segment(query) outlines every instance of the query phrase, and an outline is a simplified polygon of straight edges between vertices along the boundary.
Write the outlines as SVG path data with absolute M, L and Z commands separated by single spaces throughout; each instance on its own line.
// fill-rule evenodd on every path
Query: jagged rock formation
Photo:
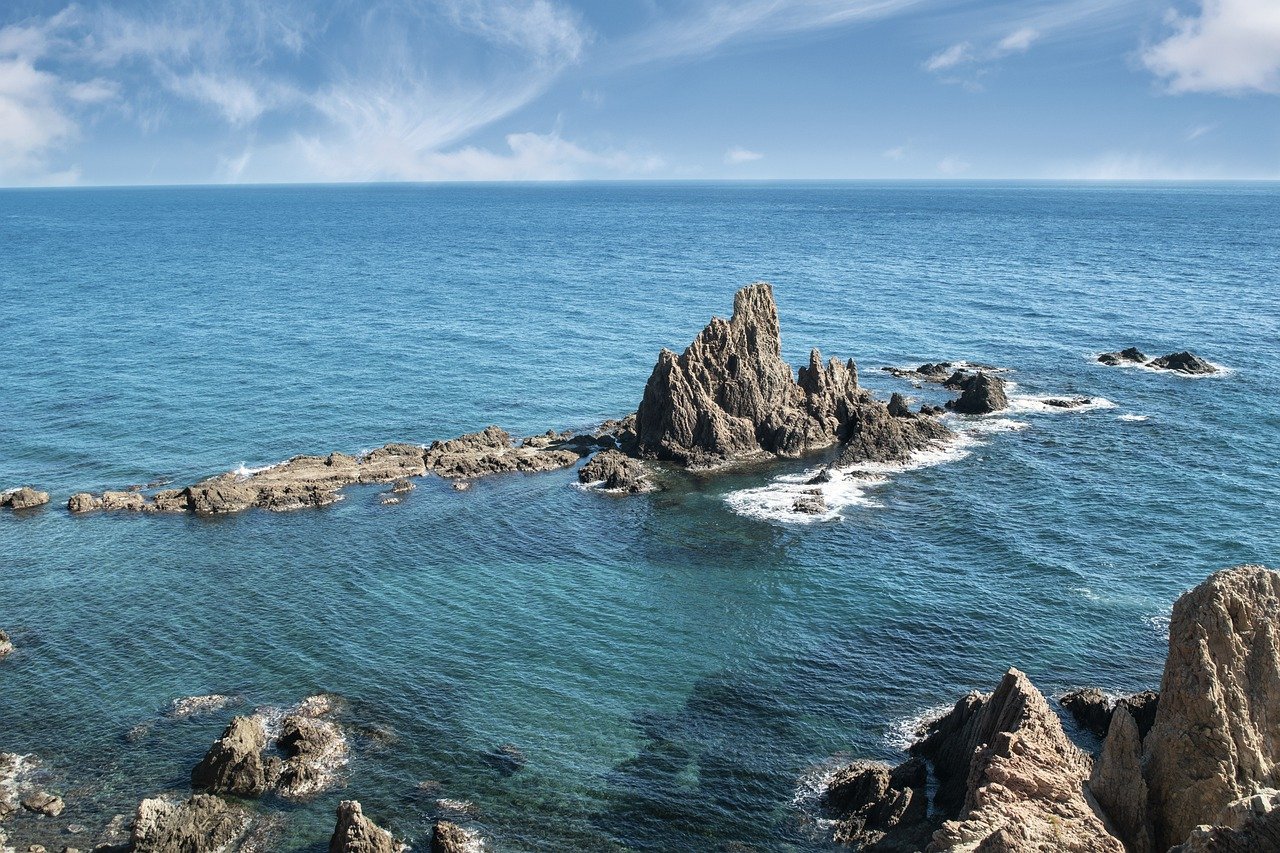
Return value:
M 1128 853 L 1150 853 L 1152 845 L 1147 817 L 1147 788 L 1142 775 L 1142 736 L 1137 723 L 1125 704 L 1118 704 L 1110 716 L 1108 733 L 1089 780 L 1089 789 L 1125 844 Z
M 888 366 L 881 369 L 897 378 L 941 383 L 952 373 L 956 366 L 951 362 L 927 362 L 917 367 L 896 367 Z
M 894 768 L 880 762 L 858 761 L 839 769 L 829 782 L 823 796 L 824 806 L 839 816 L 834 833 L 836 842 L 854 845 L 865 851 L 882 851 L 918 848 L 927 842 L 929 824 L 927 820 L 927 771 L 923 760 L 912 759 Z
M 664 348 L 647 383 L 636 417 L 635 440 L 625 448 L 636 456 L 672 461 L 688 467 L 710 467 L 767 455 L 794 457 L 844 442 L 857 446 L 860 459 L 878 460 L 898 459 L 946 435 L 946 430 L 924 417 L 935 429 L 919 426 L 915 420 L 891 420 L 886 407 L 859 388 L 856 364 L 833 359 L 825 366 L 816 348 L 796 379 L 781 355 L 780 329 L 771 286 L 758 282 L 737 292 L 730 320 L 714 318 L 680 356 Z M 863 435 L 864 422 L 881 429 L 877 436 Z M 884 446 L 878 438 L 894 439 Z
M 1106 736 L 1113 712 L 1122 706 L 1131 714 L 1136 724 L 1140 739 L 1144 738 L 1154 723 L 1159 694 L 1154 691 L 1145 691 L 1116 699 L 1109 696 L 1100 689 L 1091 687 L 1070 691 L 1062 696 L 1058 701 L 1073 717 L 1080 726 L 1101 738 Z
M 1124 364 L 1146 364 L 1151 358 L 1135 347 L 1130 347 L 1117 352 L 1106 352 L 1098 356 L 1097 361 L 1112 366 L 1116 366 Z
M 1148 366 L 1156 369 L 1169 370 L 1194 375 L 1202 375 L 1216 373 L 1217 369 L 1207 361 L 1188 351 L 1182 351 L 1165 355 L 1149 362 Z
M 962 757 L 969 756 L 963 802 L 956 820 L 947 821 L 935 834 L 927 850 L 1031 851 L 1040 850 L 1123 853 L 1123 846 L 1108 831 L 1085 797 L 1083 785 L 1091 770 L 1090 758 L 1069 741 L 1043 695 L 1017 670 L 1011 668 L 991 697 L 965 697 L 948 716 L 932 726 L 928 737 L 913 750 L 950 770 L 945 783 L 955 789 Z M 944 783 L 940 771 L 939 798 Z
M 1280 788 L 1280 574 L 1258 566 L 1241 566 L 1216 573 L 1176 602 L 1171 619 L 1169 648 L 1154 725 L 1145 742 L 1145 773 L 1150 792 L 1150 816 L 1155 829 L 1156 849 L 1163 850 L 1186 839 L 1196 825 L 1211 823 L 1228 804 L 1252 794 L 1258 788 Z
M 607 449 L 598 453 L 579 469 L 578 479 L 581 483 L 588 484 L 598 483 L 601 490 L 616 492 L 635 493 L 652 491 L 655 487 L 643 463 L 615 449 Z
M 1171 853 L 1261 853 L 1280 850 L 1280 791 L 1265 789 L 1252 796 L 1235 801 L 1227 806 L 1212 825 L 1202 825 L 1193 830 L 1187 841 L 1171 849 Z
M 4 658 L 13 651 L 13 645 L 9 636 L 3 629 L 0 629 L 0 659 Z
M 507 432 L 493 425 L 481 431 L 427 446 L 391 443 L 358 457 L 336 452 L 323 456 L 296 456 L 280 464 L 249 473 L 227 472 L 181 489 L 165 489 L 149 497 L 137 491 L 109 491 L 99 495 L 78 492 L 68 500 L 68 508 L 73 514 L 104 509 L 144 512 L 191 512 L 208 515 L 232 513 L 254 508 L 282 511 L 330 505 L 341 499 L 341 489 L 354 484 L 396 483 L 431 473 L 450 479 L 473 478 L 499 473 L 548 471 L 573 465 L 590 449 L 576 437 L 555 443 L 516 446 Z
M 0 493 L 0 508 L 7 508 L 15 510 L 20 510 L 34 508 L 48 503 L 50 499 L 49 493 L 24 486 Z
M 336 770 L 346 762 L 348 750 L 347 740 L 338 726 L 331 721 L 299 714 L 286 716 L 282 723 L 278 746 L 286 755 L 279 778 L 279 788 L 282 796 L 293 799 L 301 799 L 325 790 L 334 783 Z
M 947 409 L 964 414 L 987 414 L 1007 408 L 1008 404 L 1004 380 L 983 371 L 970 375 L 955 375 L 946 382 L 947 386 L 957 388 L 962 392 L 958 399 L 946 402 Z
M 175 803 L 163 798 L 144 799 L 139 805 L 134 820 L 131 840 L 133 853 L 216 853 L 225 849 L 244 836 L 253 819 L 245 809 L 231 805 L 218 797 L 207 794 L 197 794 L 185 802 Z
M 363 815 L 361 804 L 353 800 L 343 800 L 337 808 L 337 819 L 335 829 L 329 844 L 329 853 L 396 853 L 403 848 L 396 843 L 389 832 L 379 827 L 371 820 Z
M 434 825 L 430 853 L 469 853 L 473 848 L 473 835 L 450 821 L 442 820 L 437 820 Z
M 261 717 L 238 716 L 233 718 L 221 736 L 211 747 L 202 761 L 192 769 L 191 784 L 194 789 L 247 798 L 262 796 L 279 774 L 279 760 L 269 772 L 270 761 L 264 761 L 263 753 L 267 745 L 267 735 Z

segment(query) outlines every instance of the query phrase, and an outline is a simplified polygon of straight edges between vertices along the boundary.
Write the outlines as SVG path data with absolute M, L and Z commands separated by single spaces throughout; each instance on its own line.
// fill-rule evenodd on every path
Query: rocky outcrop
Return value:
M 396 843 L 389 832 L 379 827 L 371 820 L 363 815 L 361 804 L 353 800 L 343 800 L 338 807 L 336 826 L 329 844 L 329 853 L 398 853 L 403 847 Z
M 22 807 L 28 811 L 52 817 L 60 815 L 65 810 L 65 802 L 62 797 L 43 790 L 30 793 L 21 800 Z
M 184 802 L 175 803 L 164 798 L 145 799 L 139 804 L 134 821 L 131 840 L 133 853 L 219 853 L 244 836 L 253 820 L 245 809 L 231 805 L 218 797 L 207 794 L 198 794 Z
M 1112 366 L 1117 366 L 1127 364 L 1146 364 L 1151 358 L 1135 347 L 1131 347 L 1117 352 L 1105 352 L 1098 356 L 1097 361 Z
M 472 833 L 449 821 L 443 820 L 437 820 L 434 825 L 430 849 L 430 853 L 470 853 L 475 848 Z
M 1280 574 L 1258 566 L 1241 566 L 1216 573 L 1175 603 L 1169 629 L 1169 648 L 1154 725 L 1145 742 L 1145 772 L 1157 850 L 1185 841 L 1195 826 L 1212 823 L 1224 808 L 1262 788 L 1280 788 L 1280 617 Z
M 949 440 L 953 434 L 932 416 L 922 413 L 893 416 L 886 405 L 870 399 L 868 394 L 868 403 L 859 406 L 851 412 L 844 431 L 845 437 L 835 464 L 839 468 L 866 462 L 905 462 L 916 452 Z
M 962 756 L 969 756 L 964 798 L 956 820 L 948 821 L 935 833 L 927 850 L 1032 851 L 1039 850 L 1124 852 L 1121 843 L 1111 835 L 1084 795 L 1084 783 L 1091 771 L 1091 759 L 1067 739 L 1058 719 L 1043 696 L 1020 671 L 1011 668 L 990 698 L 967 697 L 947 716 L 955 718 L 935 723 L 920 752 L 933 755 L 936 769 L 940 760 L 951 772 L 948 782 L 954 786 Z
M 814 515 L 823 515 L 829 512 L 829 506 L 826 501 L 823 491 L 819 488 L 805 489 L 793 500 L 792 510 L 798 513 Z
M 2 629 L 0 629 L 0 659 L 4 658 L 12 652 L 14 647 L 8 634 Z
M 976 415 L 987 414 L 1008 408 L 1008 401 L 1003 380 L 984 371 L 980 371 L 971 375 L 967 375 L 948 381 L 948 387 L 954 387 L 961 391 L 960 398 L 946 402 L 946 408 L 959 413 Z
M 1089 780 L 1089 789 L 1130 853 L 1150 853 L 1152 846 L 1147 811 L 1147 789 L 1142 774 L 1142 740 L 1138 725 L 1125 705 L 1117 705 L 1109 717 L 1109 729 L 1101 752 L 1096 761 Z
M 0 508 L 7 508 L 15 510 L 21 510 L 34 508 L 49 503 L 50 497 L 47 492 L 40 491 L 31 487 L 24 486 L 0 493 Z
M 837 842 L 858 846 L 859 850 L 876 851 L 920 848 L 928 839 L 927 772 L 924 761 L 913 759 L 893 768 L 881 762 L 859 761 L 838 769 L 828 783 L 823 795 L 823 805 L 838 817 L 833 837 Z
M 1188 351 L 1182 351 L 1165 355 L 1150 361 L 1147 366 L 1157 369 L 1174 371 L 1194 375 L 1204 375 L 1216 373 L 1218 369 L 1202 358 Z
M 262 796 L 279 772 L 279 760 L 273 765 L 262 756 L 267 744 L 267 735 L 262 720 L 258 717 L 237 716 L 233 718 L 221 736 L 211 747 L 202 761 L 192 769 L 191 784 L 194 789 L 247 798 Z
M 655 487 L 644 464 L 615 449 L 607 449 L 598 453 L 579 469 L 578 480 L 584 484 L 598 484 L 597 488 L 605 491 L 627 493 L 651 492 Z
M 865 459 L 897 459 L 946 435 L 945 428 L 916 427 L 916 421 L 892 420 L 885 405 L 859 387 L 856 364 L 833 359 L 825 365 L 818 350 L 811 351 L 809 364 L 793 376 L 791 367 L 782 359 L 780 329 L 772 289 L 768 284 L 756 283 L 736 293 L 730 320 L 714 318 L 681 355 L 663 349 L 648 381 L 636 416 L 635 441 L 623 447 L 635 456 L 671 461 L 691 468 L 706 468 L 763 456 L 795 457 L 843 442 L 859 449 L 853 454 Z M 892 446 L 880 448 L 881 438 L 896 439 Z M 874 435 L 862 432 L 867 426 L 877 430 Z
M 1214 825 L 1202 825 L 1193 830 L 1186 842 L 1172 849 L 1169 853 L 1263 853 L 1267 851 L 1280 851 L 1280 791 L 1265 789 L 1255 794 L 1233 802 L 1217 817 Z
M 496 426 L 491 426 L 480 432 L 464 435 L 455 439 L 433 442 L 425 452 L 425 464 L 432 471 L 443 477 L 457 479 L 468 479 L 498 473 L 518 472 L 531 473 L 558 469 L 574 465 L 582 455 L 574 450 L 554 448 L 551 444 L 544 448 L 525 446 L 516 447 L 509 433 Z
M 284 718 L 277 744 L 286 756 L 279 777 L 279 790 L 282 796 L 293 799 L 303 799 L 327 789 L 335 783 L 337 770 L 346 763 L 348 754 L 347 740 L 339 727 L 331 721 L 299 714 L 293 714 Z
M 913 380 L 935 382 L 941 383 L 953 372 L 957 365 L 950 362 L 927 362 L 917 367 L 883 367 L 882 370 L 898 378 Z
M 1139 732 L 1139 739 L 1144 738 L 1153 724 L 1159 695 L 1156 691 L 1145 691 L 1116 699 L 1097 688 L 1089 687 L 1067 692 L 1060 697 L 1059 702 L 1072 716 L 1081 727 L 1101 738 L 1106 736 L 1114 710 L 1123 707 L 1132 715 Z

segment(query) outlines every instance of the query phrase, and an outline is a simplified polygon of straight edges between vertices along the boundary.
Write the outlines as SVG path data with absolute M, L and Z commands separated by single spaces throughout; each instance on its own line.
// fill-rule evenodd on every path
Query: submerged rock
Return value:
M 484 759 L 504 776 L 512 775 L 525 767 L 527 760 L 523 752 L 516 745 L 507 743 L 499 746 L 484 754 Z
M 1077 396 L 1069 398 L 1048 398 L 1043 401 L 1045 405 L 1056 408 L 1068 409 L 1079 408 L 1093 404 L 1093 399 L 1085 396 Z
M 217 711 L 241 700 L 236 697 L 220 694 L 207 694 L 180 698 L 172 701 L 166 715 L 173 719 L 185 719 Z
M 948 821 L 933 835 L 928 851 L 954 850 L 1015 851 L 1053 850 L 1077 853 L 1124 853 L 1121 842 L 1110 834 L 1085 797 L 1084 784 L 1092 769 L 1089 757 L 1067 739 L 1060 723 L 1041 693 L 1017 669 L 1010 669 L 993 695 L 974 706 L 957 707 L 962 718 L 945 724 L 947 745 L 933 740 L 935 754 L 946 752 L 955 761 L 971 744 L 963 804 L 956 819 Z M 935 737 L 943 728 L 934 728 Z
M 48 816 L 55 817 L 61 814 L 65 808 L 65 802 L 60 796 L 41 790 L 30 794 L 22 799 L 22 807 L 29 811 Z
M 947 402 L 946 407 L 950 410 L 965 414 L 987 414 L 1002 410 L 1008 407 L 1004 380 L 980 370 L 978 373 L 960 378 L 954 383 L 948 382 L 949 387 L 957 387 L 962 393 L 958 399 Z
M 1106 352 L 1098 356 L 1097 361 L 1112 366 L 1116 366 L 1124 364 L 1145 364 L 1151 359 L 1135 347 L 1131 347 L 1117 352 Z
M 176 803 L 164 798 L 145 799 L 139 804 L 134 821 L 131 840 L 134 853 L 218 853 L 229 848 L 246 834 L 252 822 L 252 817 L 248 811 L 209 794 L 196 794 L 187 801 Z
M 278 759 L 273 773 L 268 767 L 270 762 L 264 761 L 263 752 L 267 745 L 267 736 L 262 720 L 258 717 L 237 716 L 233 718 L 221 736 L 211 747 L 202 761 L 192 769 L 191 784 L 194 789 L 249 798 L 261 796 L 271 784 L 271 777 L 279 772 Z
M 598 453 L 579 470 L 578 480 L 584 484 L 599 483 L 599 488 L 609 491 L 633 493 L 652 491 L 655 487 L 644 464 L 615 449 L 607 449 Z
M 47 492 L 40 491 L 31 487 L 24 486 L 15 489 L 0 493 L 0 507 L 5 507 L 15 510 L 21 510 L 33 508 L 49 503 L 50 497 Z
M 890 418 L 886 406 L 858 387 L 856 364 L 833 359 L 824 365 L 817 349 L 811 352 L 809 365 L 793 376 L 791 368 L 781 357 L 780 327 L 771 286 L 758 282 L 737 292 L 730 320 L 714 318 L 680 356 L 664 348 L 647 383 L 636 417 L 635 441 L 622 446 L 636 456 L 672 461 L 688 467 L 705 468 L 762 456 L 795 457 L 843 442 L 856 446 L 860 459 L 897 459 L 947 434 L 947 430 L 917 429 L 914 421 L 899 421 L 896 429 L 864 433 L 863 424 L 877 425 Z M 889 447 L 880 447 L 883 438 L 898 439 Z
M 1261 566 L 1241 566 L 1216 573 L 1175 602 L 1169 630 L 1169 648 L 1154 725 L 1145 741 L 1145 774 L 1157 850 L 1185 841 L 1195 826 L 1212 823 L 1224 808 L 1262 788 L 1280 788 L 1280 726 L 1275 715 L 1280 703 L 1280 575 Z
M 1174 371 L 1194 375 L 1203 375 L 1217 373 L 1218 369 L 1207 361 L 1188 351 L 1182 351 L 1165 355 L 1150 361 L 1147 366 L 1158 369 Z
M 398 853 L 403 847 L 396 843 L 389 832 L 379 827 L 371 820 L 363 815 L 361 804 L 353 800 L 344 800 L 338 805 L 336 826 L 329 844 L 329 853 Z

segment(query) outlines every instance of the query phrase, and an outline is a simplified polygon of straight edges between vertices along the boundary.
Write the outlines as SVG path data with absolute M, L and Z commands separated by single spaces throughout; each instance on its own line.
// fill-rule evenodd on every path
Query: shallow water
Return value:
M 894 758 L 905 721 L 1019 665 L 1047 693 L 1086 683 L 1124 691 L 1157 684 L 1171 601 L 1213 569 L 1245 561 L 1280 563 L 1276 374 L 1280 367 L 1280 189 L 1273 185 L 856 184 L 404 186 L 27 191 L 0 192 L 0 338 L 10 345 L 0 364 L 0 487 L 32 482 L 56 495 L 261 466 L 300 452 L 359 451 L 393 440 L 424 442 L 497 422 L 520 434 L 587 425 L 633 410 L 659 347 L 680 348 L 750 280 L 774 283 L 788 360 L 803 364 L 810 346 L 858 361 L 866 386 L 937 397 L 879 372 L 880 365 L 965 358 L 1013 368 L 1018 405 L 995 419 L 951 419 L 969 444 L 945 464 L 883 472 L 830 520 L 794 524 L 725 499 L 813 466 L 802 461 L 686 480 L 663 494 L 614 499 L 572 489 L 573 472 L 485 479 L 463 493 L 429 477 L 398 506 L 381 506 L 378 487 L 355 488 L 329 509 L 215 519 L 69 514 L 60 507 L 0 516 L 0 618 L 19 650 L 0 666 L 0 750 L 37 753 L 69 806 L 58 822 L 99 827 L 149 793 L 186 789 L 188 773 L 232 713 L 330 690 L 345 697 L 354 750 L 344 786 L 288 813 L 280 850 L 324 850 L 337 800 L 351 796 L 397 834 L 423 843 L 443 798 L 471 801 L 492 850 L 824 850 L 830 845 L 795 799 L 802 780 L 837 753 Z M 1098 366 L 1091 356 L 1133 344 L 1154 355 L 1188 347 L 1231 371 L 1209 380 Z M 162 719 L 173 698 L 213 692 L 243 696 L 244 705 L 178 722 Z M 1036 398 L 1081 394 L 1115 404 L 1082 411 L 1045 411 Z M 484 755 L 505 742 L 525 752 L 526 768 L 506 775 Z M 136 744 L 125 732 L 153 721 Z

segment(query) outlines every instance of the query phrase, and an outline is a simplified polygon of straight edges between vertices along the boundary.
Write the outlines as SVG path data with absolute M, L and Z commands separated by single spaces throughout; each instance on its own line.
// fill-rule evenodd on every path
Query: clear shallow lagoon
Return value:
M 1279 565 L 1280 185 L 1259 185 L 834 184 L 279 187 L 0 192 L 1 487 L 31 483 L 54 493 L 55 505 L 26 515 L 0 514 L 0 622 L 20 649 L 0 666 L 0 750 L 39 753 L 69 803 L 60 821 L 98 827 L 148 794 L 186 788 L 189 771 L 234 712 L 327 690 L 346 697 L 354 750 L 346 786 L 289 813 L 286 850 L 324 850 L 338 799 L 352 797 L 397 834 L 425 842 L 439 797 L 472 801 L 494 850 L 822 850 L 830 847 L 794 801 L 800 780 L 837 752 L 893 759 L 902 722 L 973 687 L 989 689 L 1012 663 L 1049 693 L 1086 683 L 1124 691 L 1156 685 L 1163 659 L 1164 625 L 1173 598 L 1214 569 L 1248 560 Z M 634 409 L 660 346 L 681 349 L 741 285 L 761 278 L 775 284 L 787 358 L 802 364 L 811 346 L 858 361 L 864 383 L 882 393 L 913 388 L 878 371 L 881 365 L 964 358 L 1012 367 L 1025 404 L 954 462 L 892 475 L 834 521 L 797 526 L 735 513 L 724 496 L 805 466 L 788 464 L 702 480 L 656 495 L 614 500 L 573 489 L 573 472 L 490 478 L 461 493 L 430 477 L 399 506 L 381 506 L 378 487 L 356 488 L 330 509 L 217 518 L 66 514 L 67 495 L 170 477 L 176 484 L 305 452 L 360 451 L 393 440 L 423 442 L 498 423 L 519 434 L 590 425 Z M 1093 364 L 1096 352 L 1131 345 L 1155 355 L 1188 347 L 1231 371 L 1200 380 Z M 238 693 L 248 704 L 213 716 L 155 724 L 137 744 L 123 737 L 181 696 Z M 1048 414 L 1024 401 L 1043 394 L 1102 396 L 1116 407 Z M 483 754 L 509 741 L 529 758 L 525 770 L 504 776 Z M 442 783 L 431 797 L 415 790 L 424 779 Z

